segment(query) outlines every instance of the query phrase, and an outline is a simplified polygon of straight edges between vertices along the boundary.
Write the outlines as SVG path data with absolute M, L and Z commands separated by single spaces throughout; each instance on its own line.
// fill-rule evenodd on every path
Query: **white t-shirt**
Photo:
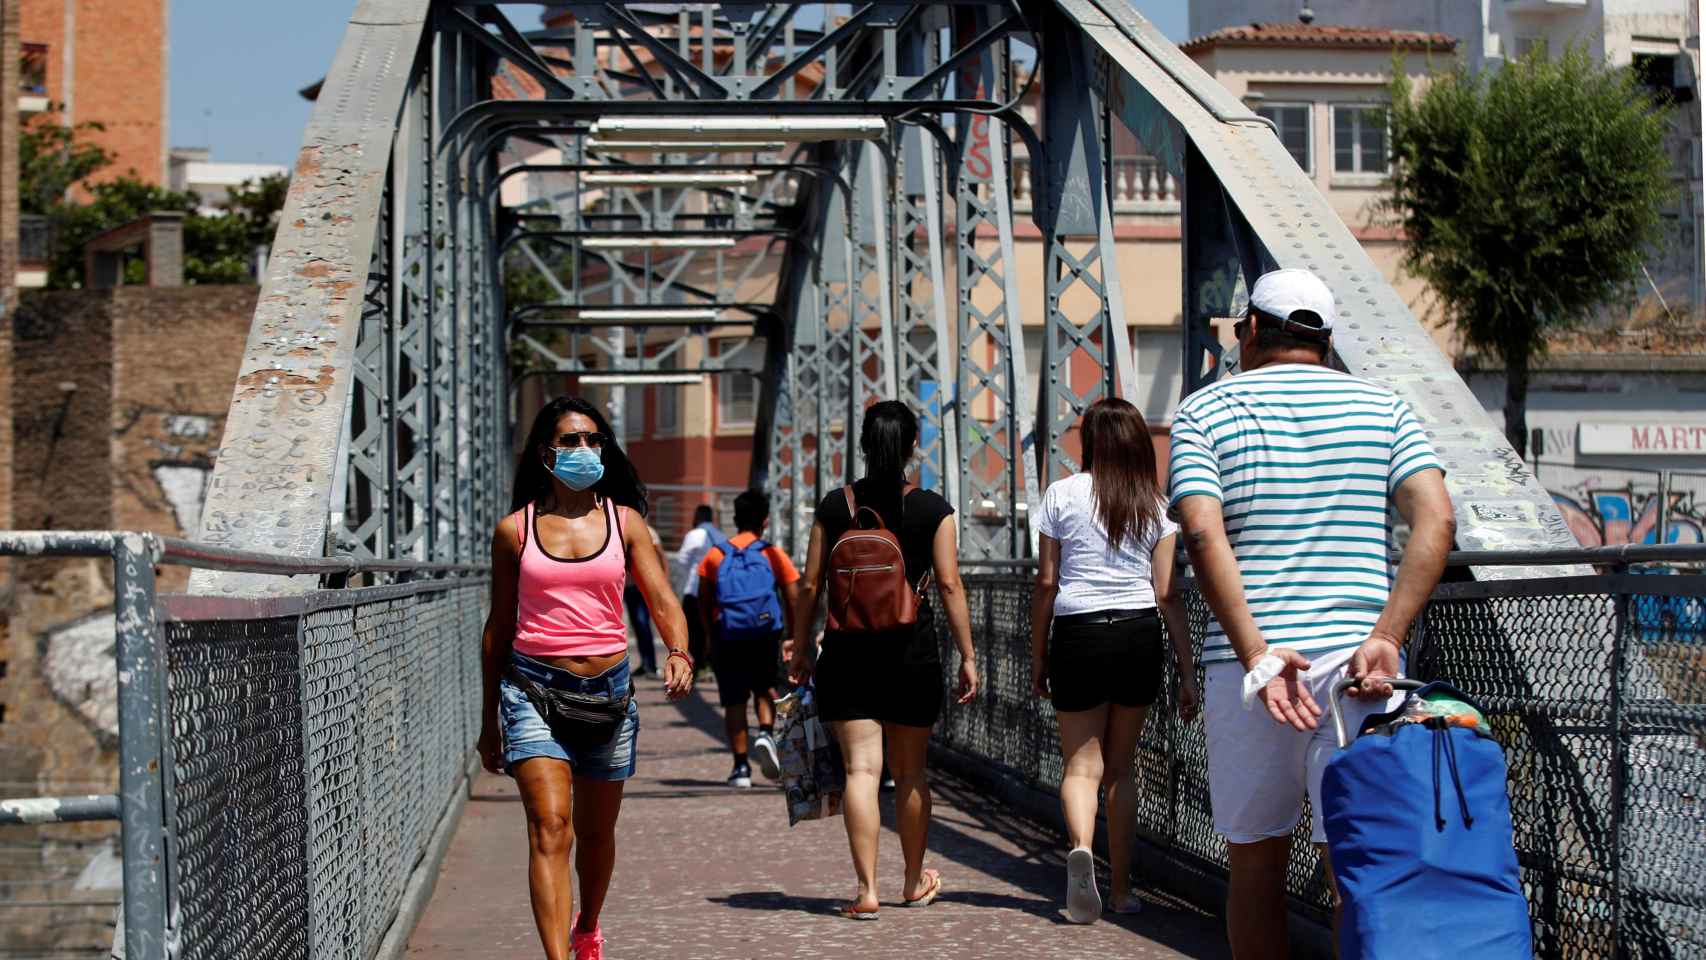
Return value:
M 1177 525 L 1166 517 L 1166 503 L 1157 500 L 1158 521 L 1134 541 L 1129 537 L 1118 551 L 1111 546 L 1095 510 L 1092 481 L 1089 473 L 1080 473 L 1050 484 L 1042 501 L 1039 531 L 1060 542 L 1059 590 L 1054 603 L 1054 614 L 1064 615 L 1112 609 L 1142 609 L 1156 607 L 1151 571 L 1151 553 L 1161 539 L 1177 533 Z
M 697 594 L 699 582 L 698 570 L 700 563 L 712 545 L 708 532 L 701 526 L 695 526 L 686 533 L 675 558 L 675 564 L 678 580 L 676 584 L 678 596 L 693 596 Z

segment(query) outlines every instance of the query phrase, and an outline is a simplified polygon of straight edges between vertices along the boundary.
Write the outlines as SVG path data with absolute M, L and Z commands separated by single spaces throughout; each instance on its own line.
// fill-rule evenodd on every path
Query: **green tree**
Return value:
M 270 177 L 260 181 L 250 181 L 233 191 L 221 214 L 208 216 L 198 213 L 199 201 L 195 194 L 172 191 L 128 177 L 91 186 L 89 203 L 60 202 L 48 211 L 55 225 L 55 245 L 50 265 L 49 287 L 72 288 L 84 285 L 84 246 L 90 239 L 156 211 L 179 211 L 186 214 L 184 225 L 184 261 L 186 284 L 231 284 L 252 282 L 251 269 L 255 247 L 270 242 L 288 183 L 285 177 Z M 144 265 L 138 261 L 126 265 L 125 282 L 144 282 Z
M 1472 73 L 1463 67 L 1433 77 L 1418 97 L 1399 62 L 1391 84 L 1392 194 L 1387 206 L 1405 232 L 1405 268 L 1429 283 L 1458 332 L 1471 347 L 1501 360 L 1506 368 L 1506 436 L 1519 454 L 1527 456 L 1526 399 L 1531 364 L 1545 353 L 1548 334 L 1578 323 L 1628 290 L 1660 237 L 1660 211 L 1671 192 L 1669 162 L 1661 144 L 1669 123 L 1665 109 L 1638 86 L 1631 72 L 1595 64 L 1583 47 L 1573 46 L 1554 62 L 1532 55 L 1494 72 Z
M 19 190 L 20 212 L 24 214 L 47 215 L 64 202 L 70 188 L 111 165 L 111 155 L 99 145 L 85 142 L 84 135 L 105 129 L 101 124 L 91 122 L 68 126 L 51 121 L 52 112 L 33 115 L 23 126 L 19 140 Z

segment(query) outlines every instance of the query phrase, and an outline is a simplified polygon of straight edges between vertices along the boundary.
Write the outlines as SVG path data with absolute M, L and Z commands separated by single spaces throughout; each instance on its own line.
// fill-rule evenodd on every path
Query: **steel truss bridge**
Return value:
M 972 582 L 988 698 L 944 722 L 937 745 L 1046 789 L 1059 761 L 1047 748 L 1053 718 L 1025 693 L 1025 564 L 1041 489 L 1075 469 L 1075 421 L 1099 397 L 1143 395 L 1126 310 L 1145 293 L 1122 287 L 1114 252 L 1112 143 L 1121 124 L 1180 186 L 1182 326 L 1175 347 L 1187 393 L 1236 367 L 1219 349 L 1213 321 L 1242 314 L 1253 277 L 1275 267 L 1306 267 L 1326 279 L 1341 307 L 1334 362 L 1406 398 L 1448 467 L 1464 565 L 1481 581 L 1444 587 L 1412 639 L 1414 663 L 1468 683 L 1509 727 L 1524 874 L 1542 946 L 1585 957 L 1620 936 L 1650 956 L 1685 955 L 1701 943 L 1699 816 L 1692 788 L 1706 773 L 1698 664 L 1653 659 L 1706 588 L 1698 577 L 1567 577 L 1642 557 L 1548 553 L 1574 544 L 1561 517 L 1430 337 L 1283 148 L 1273 131 L 1120 0 L 970 0 L 930 3 L 557 3 L 556 28 L 526 30 L 539 5 L 488 0 L 360 0 L 319 98 L 292 177 L 195 544 L 122 533 L 0 535 L 0 556 L 109 555 L 114 565 L 122 770 L 118 795 L 0 803 L 0 823 L 123 817 L 126 902 L 120 942 L 136 960 L 281 956 L 361 960 L 398 955 L 445 833 L 455 822 L 478 718 L 473 638 L 485 600 L 485 543 L 507 502 L 521 383 L 536 375 L 634 383 L 706 376 L 758 378 L 750 482 L 774 493 L 782 542 L 798 551 L 813 502 L 860 471 L 850 436 L 869 402 L 899 397 L 925 416 L 924 470 L 959 509 L 965 555 L 1001 569 Z M 1168 765 L 1170 790 L 1139 826 L 1186 874 L 1207 875 L 1224 852 L 1207 825 L 1200 731 L 1156 722 L 1141 749 Z M 1019 273 L 1014 198 L 1027 195 L 1043 248 L 1041 277 Z M 1296 903 L 1319 912 L 1321 883 L 1306 842 L 1290 876 Z M 154 597 L 155 563 L 194 567 L 186 597 Z M 1043 330 L 1039 371 L 1027 370 L 1025 328 Z M 1041 290 L 1041 315 L 1028 316 L 1022 292 Z
M 1252 278 L 1271 267 L 1308 267 L 1329 282 L 1343 309 L 1335 356 L 1346 369 L 1389 386 L 1414 406 L 1448 466 L 1465 549 L 1571 545 L 1561 518 L 1423 328 L 1281 146 L 1273 131 L 1120 0 L 833 4 L 557 4 L 567 27 L 526 31 L 539 6 L 470 0 L 362 0 L 350 24 L 305 136 L 207 499 L 201 539 L 245 550 L 476 562 L 505 503 L 518 381 L 542 373 L 664 378 L 681 375 L 760 378 L 750 477 L 777 497 L 782 541 L 797 546 L 818 495 L 857 474 L 856 417 L 875 398 L 900 398 L 926 414 L 925 469 L 967 518 L 962 535 L 971 557 L 1022 558 L 1042 487 L 1075 469 L 1075 421 L 1100 396 L 1140 396 L 1126 313 L 1140 292 L 1122 288 L 1114 254 L 1110 143 L 1119 123 L 1181 184 L 1183 322 L 1176 349 L 1188 392 L 1224 368 L 1211 320 L 1240 314 Z M 1030 158 L 1032 213 L 1044 245 L 1043 276 L 1019 276 L 1014 248 L 1014 150 Z M 762 364 L 741 366 L 711 348 L 711 334 L 743 333 L 762 345 Z M 1043 324 L 1041 370 L 1028 371 L 1021 328 Z M 196 589 L 243 592 L 243 576 L 208 574 Z M 1025 317 L 1019 287 L 1044 287 L 1042 317 Z M 1040 117 L 1027 120 L 1018 102 L 1040 83 Z M 545 293 L 517 305 L 505 295 L 529 284 Z

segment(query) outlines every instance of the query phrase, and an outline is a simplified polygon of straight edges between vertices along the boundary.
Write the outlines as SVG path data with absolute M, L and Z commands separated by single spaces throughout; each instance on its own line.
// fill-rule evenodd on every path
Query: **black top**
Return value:
M 901 545 L 907 578 L 914 588 L 933 567 L 933 539 L 942 521 L 954 513 L 954 509 L 944 498 L 932 491 L 915 488 L 907 495 L 903 513 L 897 489 L 878 490 L 871 480 L 861 478 L 853 486 L 858 508 L 869 507 L 878 513 L 887 529 L 896 534 Z M 818 505 L 815 518 L 824 528 L 826 550 L 831 549 L 838 538 L 847 531 L 851 523 L 843 489 L 837 486 Z

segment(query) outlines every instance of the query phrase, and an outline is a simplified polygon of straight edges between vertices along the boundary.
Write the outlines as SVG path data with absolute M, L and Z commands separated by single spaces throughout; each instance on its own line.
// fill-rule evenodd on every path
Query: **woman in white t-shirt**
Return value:
M 1054 701 L 1065 763 L 1060 793 L 1069 835 L 1067 913 L 1073 922 L 1092 923 L 1103 912 L 1090 848 L 1094 833 L 1099 787 L 1106 786 L 1112 890 L 1109 907 L 1117 913 L 1136 913 L 1142 903 L 1130 890 L 1130 864 L 1135 818 L 1134 752 L 1146 713 L 1157 697 L 1163 672 L 1163 618 L 1181 678 L 1180 714 L 1188 723 L 1199 703 L 1186 609 L 1174 586 L 1173 565 L 1177 526 L 1167 518 L 1152 441 L 1142 415 L 1127 401 L 1105 398 L 1086 411 L 1081 430 L 1084 471 L 1050 485 L 1041 505 L 1039 565 L 1032 606 L 1032 679 L 1036 695 Z

